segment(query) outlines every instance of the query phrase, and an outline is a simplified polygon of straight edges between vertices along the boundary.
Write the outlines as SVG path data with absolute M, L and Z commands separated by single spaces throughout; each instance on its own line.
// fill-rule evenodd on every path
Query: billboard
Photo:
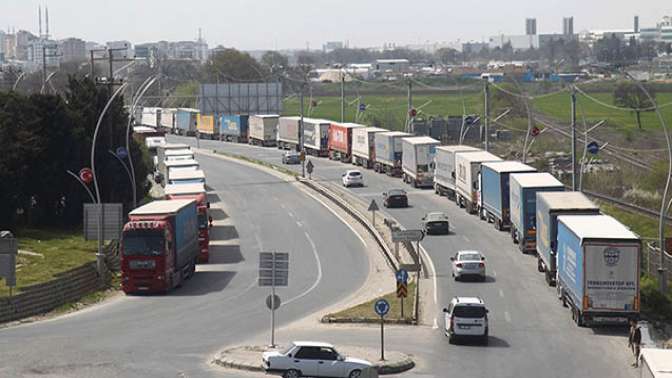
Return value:
M 283 97 L 282 88 L 282 84 L 278 82 L 262 82 L 258 83 L 232 83 L 210 84 L 201 84 L 199 95 L 199 108 L 201 114 L 280 114 L 282 111 L 282 101 Z

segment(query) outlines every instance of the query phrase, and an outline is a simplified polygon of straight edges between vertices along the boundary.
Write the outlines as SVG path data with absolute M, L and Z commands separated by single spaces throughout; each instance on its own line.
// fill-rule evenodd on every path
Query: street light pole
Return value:
M 487 152 L 489 149 L 489 78 L 485 78 L 484 99 L 484 150 Z
M 304 97 L 305 81 L 301 84 L 300 103 L 300 119 L 298 141 L 298 148 L 301 155 L 302 171 L 302 177 L 305 178 L 305 155 L 303 141 L 304 110 Z
M 572 87 L 571 96 L 571 153 L 572 175 L 572 191 L 578 191 L 577 173 L 576 150 L 576 91 L 575 87 Z
M 341 116 L 340 120 L 341 122 L 345 122 L 345 76 L 342 68 L 341 71 L 341 78 L 340 89 L 340 93 L 341 105 L 340 103 L 341 109 L 340 107 Z

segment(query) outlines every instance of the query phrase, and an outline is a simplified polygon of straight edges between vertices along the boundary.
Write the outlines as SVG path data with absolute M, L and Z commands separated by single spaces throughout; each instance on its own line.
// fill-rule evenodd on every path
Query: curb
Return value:
M 320 322 L 330 324 L 342 324 L 346 323 L 355 324 L 380 324 L 380 318 L 366 317 L 335 317 L 327 315 L 321 318 Z M 398 319 L 391 319 L 389 320 L 384 320 L 384 324 L 407 325 L 417 325 L 416 321 L 408 319 L 404 320 Z
M 241 362 L 238 362 L 234 360 L 215 358 L 213 361 L 213 363 L 222 367 L 227 368 L 246 371 L 259 372 L 265 372 L 261 364 L 258 365 Z
M 396 374 L 404 372 L 410 370 L 415 367 L 415 363 L 410 357 L 406 357 L 405 359 L 400 361 L 394 362 L 390 364 L 378 365 L 380 364 L 374 364 L 378 371 L 378 374 L 383 375 Z

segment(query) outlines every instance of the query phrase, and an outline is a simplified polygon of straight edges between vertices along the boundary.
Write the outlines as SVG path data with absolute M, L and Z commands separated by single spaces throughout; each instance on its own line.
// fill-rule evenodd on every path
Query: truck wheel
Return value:
M 440 195 L 441 195 L 437 184 L 435 182 L 434 187 L 435 194 Z
M 545 272 L 544 263 L 543 265 L 543 260 L 538 255 L 538 264 L 537 268 L 539 272 L 543 273 Z
M 468 214 L 472 214 L 473 210 L 472 211 L 472 206 L 471 202 L 466 202 L 465 206 L 464 206 L 466 211 Z
M 556 284 L 554 281 L 553 277 L 551 275 L 550 270 L 549 272 L 546 268 L 545 273 L 545 279 L 548 285 L 552 287 L 553 286 Z

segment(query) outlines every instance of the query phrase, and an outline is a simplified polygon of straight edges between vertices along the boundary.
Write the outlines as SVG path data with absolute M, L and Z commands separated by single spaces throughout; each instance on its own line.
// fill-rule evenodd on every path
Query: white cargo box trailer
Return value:
M 368 168 L 372 168 L 374 163 L 376 154 L 375 151 L 375 133 L 387 132 L 389 130 L 375 127 L 365 127 L 363 128 L 357 128 L 353 130 L 352 141 L 352 152 L 353 158 L 352 163 L 355 165 L 359 165 Z
M 455 198 L 456 175 L 455 162 L 455 154 L 458 152 L 476 152 L 481 150 L 475 147 L 464 145 L 454 145 L 450 146 L 440 146 L 436 148 L 435 162 L 434 185 L 435 192 L 441 195 L 445 195 L 451 198 Z
M 387 132 L 381 132 L 375 133 L 375 156 L 374 171 L 397 177 L 402 175 L 402 154 L 403 150 L 402 141 L 403 138 L 412 137 L 412 135 L 408 133 L 396 131 L 391 131 Z
M 328 156 L 328 138 L 329 128 L 331 124 L 331 121 L 319 119 L 304 118 L 304 127 L 303 131 L 304 135 L 304 147 L 307 153 L 311 155 L 324 157 Z
M 299 143 L 299 131 L 301 118 L 296 116 L 289 117 L 280 117 L 278 122 L 277 135 L 277 144 L 278 148 L 289 150 L 295 150 Z
M 474 152 L 457 152 L 455 156 L 456 194 L 456 202 L 460 207 L 464 207 L 469 214 L 480 212 L 481 202 L 480 190 L 481 192 L 480 177 L 481 163 L 486 162 L 501 161 L 502 159 L 491 153 L 484 151 L 476 151 Z
M 410 137 L 402 139 L 402 166 L 403 172 L 402 179 L 415 187 L 433 187 L 434 157 L 436 151 L 436 147 L 440 145 L 439 141 L 429 137 L 423 136 L 419 137 Z
M 267 146 L 275 146 L 277 142 L 277 131 L 279 116 L 277 115 L 251 115 L 249 118 L 248 132 L 249 132 L 248 144 Z

